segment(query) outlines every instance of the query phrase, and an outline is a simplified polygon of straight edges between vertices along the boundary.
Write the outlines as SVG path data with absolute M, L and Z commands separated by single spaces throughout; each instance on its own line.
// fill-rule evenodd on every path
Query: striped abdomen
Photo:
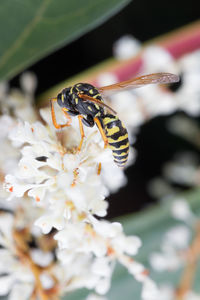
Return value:
M 113 154 L 115 163 L 120 167 L 122 167 L 126 164 L 128 157 L 129 149 L 129 145 L 128 134 L 126 128 L 125 128 L 123 123 L 120 121 L 118 117 L 110 114 L 105 114 L 102 118 L 103 125 L 107 139 L 108 139 L 109 148 L 112 149 Z

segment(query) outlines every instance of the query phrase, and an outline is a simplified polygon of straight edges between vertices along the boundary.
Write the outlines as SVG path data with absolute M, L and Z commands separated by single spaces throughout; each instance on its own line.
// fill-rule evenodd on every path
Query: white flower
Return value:
M 99 133 L 96 129 L 86 130 L 87 137 L 83 143 L 81 151 L 77 153 L 77 146 L 80 140 L 80 136 L 77 121 L 73 121 L 72 127 L 62 131 L 62 144 L 61 144 L 45 110 L 41 112 L 49 123 L 45 126 L 38 122 L 32 124 L 20 122 L 11 132 L 9 136 L 14 145 L 19 148 L 22 156 L 14 173 L 5 176 L 5 188 L 10 195 L 9 199 L 19 198 L 21 202 L 29 200 L 29 209 L 39 212 L 28 217 L 32 227 L 31 232 L 34 232 L 34 224 L 40 228 L 45 235 L 53 229 L 58 230 L 54 237 L 58 244 L 57 256 L 61 265 L 55 265 L 53 269 L 55 275 L 59 282 L 61 289 L 61 293 L 83 287 L 94 290 L 100 294 L 104 294 L 109 290 L 114 267 L 117 260 L 125 266 L 136 279 L 144 283 L 148 277 L 144 267 L 131 259 L 128 255 L 136 255 L 141 245 L 140 238 L 133 236 L 128 237 L 124 235 L 121 223 L 98 220 L 95 216 L 101 217 L 106 215 L 108 205 L 105 199 L 110 190 L 114 191 L 125 183 L 125 177 L 123 171 L 114 164 L 111 150 L 103 150 L 103 143 Z M 52 253 L 38 249 L 30 250 L 30 256 L 34 263 L 44 268 L 53 263 Z M 43 272 L 40 279 L 44 289 L 53 286 L 52 277 Z M 21 204 L 25 212 L 28 208 L 25 204 Z M 69 271 L 64 275 L 64 269 Z M 115 182 L 111 183 L 110 176 Z
M 166 246 L 167 244 L 171 246 L 171 247 L 175 247 L 177 249 L 183 249 L 188 247 L 191 237 L 191 232 L 187 226 L 183 225 L 178 225 L 168 230 L 165 236 L 165 242 Z
M 178 225 L 174 227 L 173 227 L 166 232 L 164 236 L 163 240 L 161 244 L 161 252 L 155 252 L 151 253 L 150 258 L 150 263 L 155 270 L 160 272 L 176 270 L 184 264 L 184 259 L 182 255 L 181 256 L 181 251 L 187 250 L 191 237 L 191 233 L 188 227 L 184 225 Z
M 54 258 L 53 255 L 53 253 L 49 252 L 45 252 L 39 249 L 35 249 L 31 250 L 30 254 L 33 261 L 38 265 L 42 267 L 46 267 L 52 263 Z
M 196 293 L 193 291 L 188 291 L 186 295 L 184 296 L 184 300 L 200 300 L 200 295 Z
M 37 84 L 37 80 L 35 74 L 31 72 L 26 72 L 22 74 L 20 78 L 20 82 L 22 89 L 25 93 L 28 96 L 32 96 L 35 91 Z
M 158 298 L 156 299 L 163 300 L 174 300 L 175 298 L 175 291 L 172 286 L 168 285 L 162 285 L 159 287 L 159 291 Z
M 173 217 L 179 220 L 181 220 L 187 222 L 193 221 L 195 218 L 195 217 L 190 208 L 188 204 L 185 199 L 179 198 L 174 201 L 173 200 L 172 207 L 172 213 Z
M 195 184 L 196 176 L 196 167 L 191 165 L 185 165 L 178 161 L 174 162 L 173 161 L 168 163 L 164 166 L 164 175 L 170 180 L 176 183 L 177 183 L 194 186 L 193 185 Z
M 159 272 L 169 271 L 176 270 L 181 266 L 182 266 L 183 261 L 180 256 L 179 256 L 174 252 L 165 252 L 163 253 L 155 252 L 151 254 L 149 258 L 151 266 L 153 267 L 153 269 Z
M 0 295 L 5 295 L 12 291 L 8 299 L 13 299 L 13 294 L 15 294 L 18 286 L 20 286 L 22 291 L 24 291 L 25 294 L 23 299 L 28 299 L 26 297 L 28 293 L 29 296 L 33 289 L 33 282 L 34 280 L 30 270 L 23 265 L 17 257 L 17 254 L 13 237 L 13 233 L 14 219 L 13 215 L 6 213 L 2 213 L 0 220 L 0 244 L 2 248 L 0 250 L 0 255 L 1 259 L 0 264 Z
M 88 300 L 107 300 L 107 298 L 94 294 L 92 294 L 88 295 L 89 296 L 85 299 Z
M 137 55 L 141 48 L 141 46 L 140 42 L 130 35 L 125 35 L 116 41 L 113 46 L 113 52 L 115 57 L 120 60 L 125 60 Z
M 41 217 L 43 221 L 38 223 L 47 225 L 49 221 L 53 222 L 45 232 L 49 231 L 53 227 L 61 229 L 56 220 L 60 220 L 59 224 L 63 223 L 63 218 L 68 218 L 72 217 L 72 209 L 65 204 L 72 202 L 78 213 L 95 214 L 102 216 L 106 215 L 107 204 L 104 199 L 108 194 L 108 188 L 114 190 L 125 183 L 123 171 L 116 167 L 112 160 L 110 151 L 103 151 L 105 150 L 93 141 L 97 140 L 99 143 L 100 135 L 98 133 L 98 139 L 95 137 L 98 132 L 94 131 L 85 139 L 81 153 L 67 151 L 67 148 L 60 145 L 55 136 L 55 131 L 49 131 L 49 129 L 39 123 L 35 123 L 31 125 L 26 122 L 25 124 L 19 123 L 18 127 L 10 134 L 10 138 L 15 142 L 25 144 L 21 151 L 22 157 L 19 163 L 19 169 L 15 176 L 11 175 L 6 175 L 6 189 L 11 192 L 10 198 L 23 196 L 25 192 L 36 200 L 35 205 L 47 208 L 46 221 Z M 115 186 L 109 184 L 108 176 L 113 168 L 115 169 Z M 102 174 L 98 175 L 98 164 L 100 161 L 102 165 Z M 64 134 L 69 135 L 68 130 Z M 105 161 L 105 168 L 103 161 Z M 59 211 L 61 215 L 58 215 Z
M 23 283 L 16 283 L 16 284 L 12 286 L 12 289 L 9 295 L 9 296 L 8 300 L 14 300 L 18 299 L 22 300 L 26 300 L 30 299 L 31 295 L 33 291 L 33 286 L 29 283 L 21 284 Z
M 145 300 L 155 300 L 160 299 L 159 296 L 159 291 L 155 283 L 151 279 L 147 278 L 144 283 L 142 293 L 142 298 Z
M 143 54 L 144 66 L 145 72 L 149 73 L 160 72 L 169 72 L 173 73 L 174 71 L 176 74 L 177 67 L 175 67 L 174 61 L 170 53 L 160 46 L 153 45 L 145 48 Z
M 97 85 L 101 87 L 104 86 L 117 83 L 117 79 L 116 75 L 113 74 L 115 73 L 107 72 L 106 73 L 102 73 L 99 75 L 98 76 L 97 81 Z

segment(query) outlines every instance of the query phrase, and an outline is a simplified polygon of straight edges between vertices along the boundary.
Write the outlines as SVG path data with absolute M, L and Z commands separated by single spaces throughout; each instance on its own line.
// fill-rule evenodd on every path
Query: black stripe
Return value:
M 120 130 L 119 131 L 111 135 L 107 135 L 107 137 L 112 138 L 114 140 L 118 140 L 119 137 L 123 135 Z
M 106 124 L 106 126 L 109 130 L 110 129 L 114 127 L 118 127 L 121 128 L 122 126 L 121 125 L 121 121 L 118 119 L 113 119 L 113 117 L 109 119 L 113 120 L 112 121 Z
M 118 166 L 122 166 L 126 164 L 127 160 L 122 162 L 119 162 L 115 160 L 114 161 Z
M 110 142 L 109 141 L 109 145 L 115 147 L 117 151 L 117 147 L 118 148 L 123 145 L 125 145 L 129 142 L 128 138 L 125 139 L 121 141 L 112 143 Z
M 118 150 L 112 150 L 113 152 L 113 154 L 118 154 L 119 155 L 123 152 L 127 153 L 129 150 L 129 146 L 126 147 L 126 148 Z
M 128 154 L 121 156 L 114 156 L 114 158 L 115 160 L 120 161 L 126 158 L 127 159 L 128 158 Z

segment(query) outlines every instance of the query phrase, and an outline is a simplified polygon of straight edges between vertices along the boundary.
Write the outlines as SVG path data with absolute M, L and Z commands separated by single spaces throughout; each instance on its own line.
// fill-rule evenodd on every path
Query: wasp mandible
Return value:
M 126 89 L 134 89 L 149 84 L 165 84 L 177 82 L 179 81 L 179 76 L 169 73 L 153 73 L 118 83 L 98 88 L 97 88 L 90 84 L 86 83 L 78 83 L 70 87 L 65 88 L 55 97 L 51 99 L 51 114 L 53 123 L 56 129 L 59 129 L 71 125 L 71 116 L 78 116 L 81 138 L 81 140 L 77 150 L 80 151 L 82 146 L 84 136 L 85 138 L 83 124 L 89 127 L 93 127 L 96 124 L 104 141 L 104 145 L 112 150 L 114 161 L 119 167 L 123 167 L 127 162 L 129 150 L 129 143 L 127 130 L 121 120 L 117 117 L 117 113 L 109 106 L 104 102 L 103 97 L 108 92 L 115 92 Z M 66 124 L 57 124 L 53 103 L 56 101 L 61 108 L 67 119 Z

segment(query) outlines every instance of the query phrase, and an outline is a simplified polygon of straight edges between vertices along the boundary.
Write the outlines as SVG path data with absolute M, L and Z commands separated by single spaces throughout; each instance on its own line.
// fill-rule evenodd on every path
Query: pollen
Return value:
M 36 202 L 40 202 L 40 197 L 38 196 L 35 197 Z
M 77 184 L 76 183 L 79 173 L 79 169 L 77 168 L 76 167 L 73 171 L 74 177 L 73 181 L 71 185 L 71 187 L 73 187 Z
M 147 276 L 149 275 L 149 270 L 146 269 L 142 271 L 142 275 Z
M 9 189 L 10 192 L 13 192 L 13 187 L 12 185 Z
M 65 202 L 68 207 L 72 210 L 76 209 L 75 208 L 74 205 L 72 201 L 67 201 Z
M 96 235 L 95 231 L 94 231 L 92 226 L 90 226 L 92 225 L 88 223 L 85 225 L 85 229 L 86 233 L 87 233 L 94 238 Z
M 98 165 L 97 171 L 97 175 L 100 175 L 102 167 L 101 161 Z
M 108 246 L 107 251 L 107 255 L 109 256 L 113 256 L 115 253 L 115 251 L 112 247 Z

